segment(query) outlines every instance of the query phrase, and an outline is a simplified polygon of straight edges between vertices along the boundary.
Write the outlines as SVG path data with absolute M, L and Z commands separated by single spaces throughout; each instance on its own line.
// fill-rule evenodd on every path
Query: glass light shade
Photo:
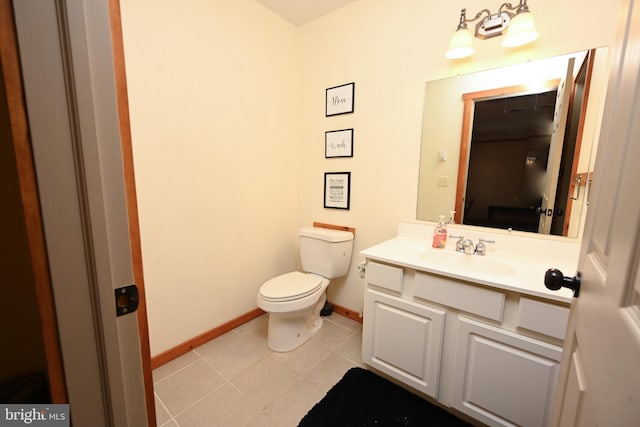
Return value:
M 473 37 L 471 31 L 467 28 L 466 28 L 456 30 L 451 39 L 448 50 L 445 55 L 446 58 L 453 59 L 457 59 L 467 57 L 474 53 L 474 49 L 472 46 L 472 39 Z
M 503 47 L 515 47 L 527 44 L 537 39 L 539 35 L 535 27 L 535 20 L 533 14 L 530 12 L 522 12 L 512 18 L 504 39 L 502 43 Z

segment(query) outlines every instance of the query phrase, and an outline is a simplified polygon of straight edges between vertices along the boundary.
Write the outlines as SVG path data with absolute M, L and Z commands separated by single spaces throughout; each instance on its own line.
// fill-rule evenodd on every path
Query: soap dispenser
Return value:
M 444 219 L 444 215 L 440 215 L 440 219 L 437 225 L 434 229 L 432 247 L 439 249 L 444 249 L 445 247 L 447 235 L 446 223 Z

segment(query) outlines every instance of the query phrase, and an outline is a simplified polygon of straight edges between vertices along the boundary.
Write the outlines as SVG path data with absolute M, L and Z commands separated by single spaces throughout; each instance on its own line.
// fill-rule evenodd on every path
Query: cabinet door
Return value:
M 444 323 L 444 311 L 367 289 L 365 296 L 365 311 L 363 331 L 363 359 L 365 363 L 433 397 L 437 397 L 437 387 L 441 353 Z
M 562 348 L 464 318 L 460 316 L 459 321 L 453 387 L 453 407 L 491 426 L 549 426 Z

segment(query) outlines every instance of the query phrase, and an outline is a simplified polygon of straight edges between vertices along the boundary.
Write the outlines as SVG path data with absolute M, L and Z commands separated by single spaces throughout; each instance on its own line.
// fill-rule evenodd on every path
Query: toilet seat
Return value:
M 285 302 L 300 299 L 310 295 L 317 291 L 322 285 L 322 278 L 312 274 L 307 274 L 297 271 L 293 271 L 273 278 L 264 283 L 259 290 L 260 297 L 266 301 L 275 302 Z

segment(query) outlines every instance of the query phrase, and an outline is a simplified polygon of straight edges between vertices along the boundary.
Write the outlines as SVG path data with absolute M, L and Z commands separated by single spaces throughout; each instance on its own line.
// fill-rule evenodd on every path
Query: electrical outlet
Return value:
M 447 187 L 448 185 L 448 176 L 438 176 L 437 179 L 437 186 L 440 187 Z

